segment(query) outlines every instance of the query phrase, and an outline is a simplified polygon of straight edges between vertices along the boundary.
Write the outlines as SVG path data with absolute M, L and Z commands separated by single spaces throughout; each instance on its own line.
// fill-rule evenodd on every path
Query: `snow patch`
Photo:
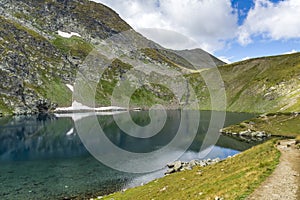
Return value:
M 72 128 L 65 134 L 68 136 L 72 135 L 74 132 L 74 128 Z
M 81 37 L 81 35 L 75 32 L 73 32 L 69 33 L 58 30 L 59 31 L 57 31 L 59 36 L 66 38 L 71 38 L 73 36 Z
M 124 111 L 128 109 L 124 108 L 115 106 L 111 106 L 105 107 L 94 108 L 84 105 L 83 104 L 76 101 L 73 101 L 72 106 L 70 107 L 61 107 L 56 109 L 55 112 L 63 112 L 86 111 L 94 111 L 98 112 L 109 111 Z
M 66 84 L 67 87 L 73 92 L 74 92 L 74 86 L 70 85 L 71 84 Z

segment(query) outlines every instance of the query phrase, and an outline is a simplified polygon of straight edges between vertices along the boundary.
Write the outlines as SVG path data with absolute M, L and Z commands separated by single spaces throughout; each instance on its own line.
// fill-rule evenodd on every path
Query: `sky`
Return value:
M 93 0 L 108 6 L 117 12 L 126 22 L 143 35 L 167 48 L 178 49 L 186 49 L 201 48 L 229 63 L 255 57 L 292 53 L 300 51 L 300 0 L 125 0 Z

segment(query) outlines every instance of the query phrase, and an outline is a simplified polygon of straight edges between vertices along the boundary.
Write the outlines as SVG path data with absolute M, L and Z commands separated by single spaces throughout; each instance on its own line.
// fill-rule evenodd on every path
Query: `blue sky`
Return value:
M 147 37 L 157 42 L 166 47 L 176 49 L 182 49 L 201 48 L 228 62 L 233 62 L 249 58 L 281 54 L 300 51 L 300 0 L 184 0 L 129 0 L 125 1 L 121 0 L 93 0 L 102 3 L 117 11 L 123 19 L 129 23 L 132 27 Z
M 241 45 L 239 42 L 232 40 L 229 47 L 214 52 L 215 55 L 220 56 L 224 56 L 230 60 L 234 61 L 241 60 L 247 58 L 265 56 L 271 55 L 275 55 L 287 53 L 298 52 L 300 51 L 300 37 L 279 39 L 265 38 L 261 35 L 256 35 L 253 39 L 252 43 L 245 45 Z M 240 1 L 242 0 L 232 0 L 232 6 L 238 9 L 238 23 L 241 27 L 246 20 L 249 10 L 254 8 L 254 1 L 250 0 Z M 268 2 L 274 3 L 274 5 L 278 4 L 281 0 L 271 0 Z M 298 7 L 299 11 L 300 13 L 300 7 Z M 282 30 L 284 32 L 284 26 Z

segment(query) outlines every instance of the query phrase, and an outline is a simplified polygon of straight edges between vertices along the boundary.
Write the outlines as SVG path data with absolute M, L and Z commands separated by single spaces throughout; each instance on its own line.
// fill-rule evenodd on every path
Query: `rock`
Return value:
M 266 134 L 263 132 L 256 132 L 255 137 L 260 137 L 258 138 L 266 137 Z
M 182 167 L 182 162 L 180 161 L 176 161 L 174 164 L 173 170 L 174 169 L 175 171 L 179 171 Z
M 183 167 L 179 170 L 182 171 L 187 171 L 192 170 L 192 167 L 188 166 L 184 167 Z
M 187 164 L 191 167 L 193 167 L 199 164 L 199 161 L 197 160 L 193 160 L 191 161 Z
M 245 136 L 249 135 L 250 132 L 246 131 L 243 131 L 239 132 L 240 137 L 241 136 Z
M 168 169 L 169 168 L 173 168 L 175 164 L 174 162 L 172 163 L 167 164 Z
M 215 197 L 215 200 L 223 200 L 223 198 L 221 197 Z
M 175 172 L 176 172 L 174 168 L 170 168 L 172 169 L 168 169 L 166 173 L 165 171 L 165 175 L 171 174 Z
M 219 158 L 214 158 L 216 159 L 198 160 L 193 160 L 189 162 L 186 162 L 176 161 L 167 165 L 168 169 L 169 168 L 165 174 L 166 175 L 181 171 L 193 170 L 193 167 L 198 166 L 204 167 L 210 165 L 220 162 L 222 160 Z
M 200 161 L 199 166 L 203 167 L 207 166 L 207 163 L 203 161 Z
M 251 125 L 255 125 L 255 122 L 251 121 L 248 123 Z

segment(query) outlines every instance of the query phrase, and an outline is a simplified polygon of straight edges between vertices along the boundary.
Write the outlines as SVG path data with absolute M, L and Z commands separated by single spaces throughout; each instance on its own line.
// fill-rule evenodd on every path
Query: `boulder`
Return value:
M 177 161 L 175 162 L 174 163 L 174 167 L 173 168 L 176 172 L 180 170 L 182 167 L 182 162 L 181 161 Z

